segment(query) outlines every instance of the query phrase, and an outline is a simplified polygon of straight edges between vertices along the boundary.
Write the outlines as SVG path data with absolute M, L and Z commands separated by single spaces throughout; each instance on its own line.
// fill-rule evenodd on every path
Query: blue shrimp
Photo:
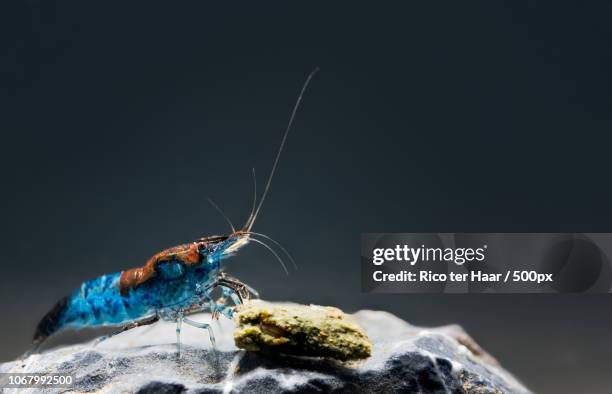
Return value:
M 232 319 L 235 306 L 240 304 L 252 294 L 258 295 L 254 290 L 237 279 L 229 276 L 222 269 L 223 260 L 235 254 L 251 242 L 261 244 L 273 253 L 287 271 L 280 257 L 261 237 L 272 242 L 288 255 L 282 246 L 264 234 L 252 232 L 251 230 L 267 194 L 281 154 L 303 95 L 317 68 L 308 75 L 295 104 L 260 201 L 257 203 L 256 190 L 252 210 L 243 228 L 237 231 L 226 216 L 232 230 L 229 235 L 218 235 L 205 237 L 161 251 L 149 259 L 143 266 L 105 275 L 85 282 L 69 296 L 63 298 L 42 318 L 35 331 L 32 348 L 26 355 L 37 349 L 50 335 L 65 329 L 79 329 L 87 327 L 114 326 L 122 327 L 117 333 L 139 326 L 154 323 L 160 319 L 177 323 L 177 346 L 180 355 L 180 330 L 183 323 L 207 330 L 213 347 L 215 341 L 213 332 L 209 324 L 195 322 L 185 316 L 210 309 L 213 317 L 224 316 Z M 221 287 L 221 301 L 212 300 L 212 291 Z M 219 208 L 211 201 L 214 207 L 223 214 Z

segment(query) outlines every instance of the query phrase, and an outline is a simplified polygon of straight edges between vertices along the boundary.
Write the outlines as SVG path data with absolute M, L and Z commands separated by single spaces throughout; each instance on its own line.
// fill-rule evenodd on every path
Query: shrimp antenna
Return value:
M 249 231 L 250 232 L 243 232 L 244 234 L 261 236 L 262 237 L 269 240 L 270 241 L 280 248 L 283 253 L 289 258 L 293 265 L 297 271 L 298 267 L 295 261 L 289 252 L 280 243 L 269 236 L 261 233 Z
M 318 66 L 309 74 L 303 86 L 292 111 L 287 127 L 285 131 L 271 171 L 269 176 L 263 193 L 256 210 L 249 218 L 245 224 L 244 230 L 250 231 L 262 206 L 267 194 L 272 180 L 288 135 L 301 102 L 303 94 L 304 94 L 311 80 L 319 70 Z
M 277 259 L 281 265 L 286 274 L 289 275 L 289 272 L 285 264 L 278 254 L 268 245 L 262 241 L 258 239 L 251 237 L 250 240 L 259 244 L 263 246 L 271 252 Z
M 230 219 L 229 218 L 221 209 L 211 198 L 207 198 L 209 202 L 224 218 L 230 226 L 232 232 L 236 232 L 236 231 Z
M 252 208 L 246 223 L 245 222 L 244 228 L 246 228 L 249 222 L 250 223 L 251 222 L 255 212 L 255 210 L 257 206 L 257 183 L 255 169 L 253 166 L 252 170 L 253 186 L 253 201 Z

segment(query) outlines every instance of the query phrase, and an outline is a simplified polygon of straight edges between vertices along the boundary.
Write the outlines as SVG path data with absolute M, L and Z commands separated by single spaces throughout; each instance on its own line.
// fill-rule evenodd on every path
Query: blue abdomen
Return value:
M 69 298 L 59 325 L 75 327 L 106 325 L 116 325 L 149 314 L 150 307 L 135 299 L 133 295 L 123 297 L 119 292 L 119 283 L 120 273 L 114 273 L 99 277 L 83 283 Z
M 198 300 L 198 292 L 214 283 L 216 271 L 213 267 L 206 265 L 195 267 L 186 267 L 177 262 L 169 262 L 160 266 L 155 277 L 131 290 L 125 295 L 120 294 L 119 281 L 121 273 L 108 274 L 83 283 L 80 288 L 69 297 L 58 326 L 78 328 L 88 326 L 116 325 L 153 315 L 159 310 L 167 308 L 178 309 L 189 307 Z

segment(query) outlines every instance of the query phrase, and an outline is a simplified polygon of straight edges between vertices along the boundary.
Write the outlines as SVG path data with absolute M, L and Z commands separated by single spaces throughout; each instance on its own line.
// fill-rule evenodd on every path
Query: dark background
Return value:
M 152 253 L 169 246 L 228 229 L 221 216 L 206 203 L 207 195 L 215 199 L 235 222 L 241 223 L 249 212 L 252 196 L 250 168 L 256 166 L 262 187 L 292 106 L 306 74 L 316 66 L 322 67 L 304 100 L 271 191 L 255 229 L 275 237 L 293 254 L 301 268 L 287 278 L 266 250 L 253 246 L 226 264 L 230 271 L 262 291 L 263 298 L 336 305 L 350 311 L 365 308 L 385 309 L 421 326 L 459 323 L 531 388 L 541 393 L 610 392 L 612 301 L 610 295 L 373 295 L 360 292 L 360 233 L 365 232 L 611 231 L 612 193 L 609 174 L 612 5 L 604 2 L 449 2 L 427 1 L 398 4 L 367 2 L 236 3 L 224 6 L 218 2 L 179 4 L 16 1 L 2 4 L 0 29 L 1 49 L 0 172 L 3 190 L 0 196 L 2 268 L 0 275 L 1 360 L 11 359 L 26 349 L 37 320 L 63 295 L 93 276 L 142 264 Z

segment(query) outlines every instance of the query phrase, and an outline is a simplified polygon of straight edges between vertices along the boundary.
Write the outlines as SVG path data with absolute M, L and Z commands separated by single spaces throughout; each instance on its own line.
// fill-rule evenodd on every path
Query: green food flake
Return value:
M 235 343 L 237 347 L 251 351 L 264 351 L 303 356 L 335 358 L 343 361 L 363 359 L 371 356 L 372 346 L 363 328 L 352 322 L 339 308 L 313 305 L 283 304 L 274 304 L 256 300 L 241 305 L 237 308 L 235 317 L 237 324 L 234 334 Z

